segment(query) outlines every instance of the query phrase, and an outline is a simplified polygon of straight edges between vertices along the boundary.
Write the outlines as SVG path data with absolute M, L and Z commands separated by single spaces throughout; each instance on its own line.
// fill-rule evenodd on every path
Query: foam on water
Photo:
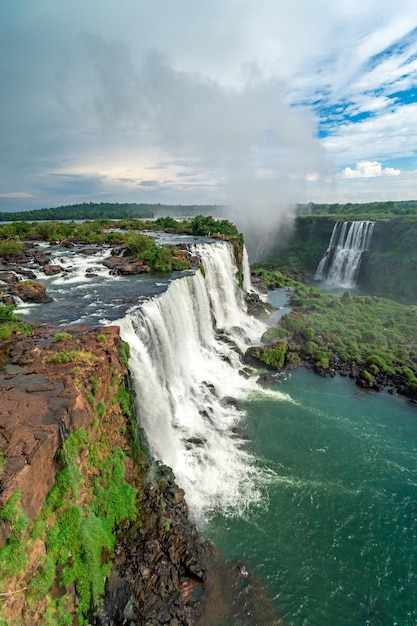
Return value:
M 165 293 L 146 302 L 119 321 L 122 338 L 129 343 L 131 350 L 130 366 L 136 391 L 138 420 L 146 433 L 153 456 L 173 468 L 178 483 L 185 491 L 188 504 L 194 517 L 200 521 L 216 509 L 226 515 L 239 515 L 247 506 L 262 501 L 262 473 L 248 451 L 239 425 L 246 414 L 234 401 L 245 399 L 259 388 L 254 379 L 244 374 L 239 354 L 262 335 L 265 326 L 245 313 L 241 291 L 237 286 L 235 266 L 231 246 L 221 243 L 193 246 L 192 252 L 200 257 L 204 267 L 204 276 L 200 271 L 172 282 Z

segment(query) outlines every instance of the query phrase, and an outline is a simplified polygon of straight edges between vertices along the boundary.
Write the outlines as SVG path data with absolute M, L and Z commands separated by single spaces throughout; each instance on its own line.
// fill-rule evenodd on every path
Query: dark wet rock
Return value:
M 250 291 L 245 293 L 245 301 L 247 309 L 247 314 L 257 317 L 263 317 L 274 308 L 274 307 L 260 298 L 259 294 L 254 291 Z
M 80 254 L 85 254 L 83 255 L 89 256 L 97 254 L 99 251 L 100 253 L 101 248 L 96 247 L 93 247 L 89 248 L 82 248 L 79 250 Z
M 14 284 L 18 282 L 18 278 L 15 272 L 13 271 L 0 271 L 0 281 L 9 285 L 10 285 Z
M 73 240 L 69 239 L 65 239 L 60 242 L 60 244 L 61 246 L 67 248 L 71 248 L 75 247 L 75 244 Z
M 165 624 L 194 625 L 201 612 L 201 602 L 197 590 L 202 588 L 206 579 L 208 570 L 215 553 L 212 544 L 204 539 L 190 521 L 183 491 L 176 485 L 172 471 L 168 467 L 156 467 L 156 477 L 145 486 L 139 520 L 121 535 L 116 546 L 116 557 L 111 578 L 108 583 L 104 605 L 93 623 L 97 625 L 111 624 L 117 626 L 126 624 L 126 618 L 133 624 L 156 626 Z
M 236 408 L 239 408 L 239 401 L 234 398 L 229 396 L 225 396 L 222 400 L 221 402 L 223 406 L 232 406 Z
M 206 442 L 206 440 L 202 438 L 198 437 L 191 437 L 187 439 L 186 438 L 185 443 L 186 447 L 189 449 L 195 446 L 203 446 Z
M 48 264 L 43 266 L 43 273 L 48 276 L 54 275 L 62 273 L 63 269 L 60 265 L 56 265 Z

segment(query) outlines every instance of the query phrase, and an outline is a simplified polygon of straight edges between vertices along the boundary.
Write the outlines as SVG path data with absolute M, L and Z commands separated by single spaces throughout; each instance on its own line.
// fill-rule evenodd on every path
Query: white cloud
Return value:
M 417 25 L 416 0 L 351 0 L 337 3 L 332 0 L 301 0 L 284 7 L 273 0 L 204 0 L 152 1 L 74 0 L 70 3 L 58 3 L 54 0 L 22 0 L 18 3 L 0 3 L 0 56 L 6 60 L 0 68 L 3 91 L 0 101 L 0 196 L 5 204 L 50 206 L 61 203 L 70 194 L 112 194 L 115 200 L 139 201 L 143 198 L 171 202 L 220 202 L 237 195 L 247 200 L 292 198 L 310 185 L 325 188 L 330 175 L 343 169 L 343 175 L 335 178 L 329 193 L 337 193 L 336 185 L 345 185 L 342 191 L 377 181 L 371 192 L 380 195 L 382 186 L 402 180 L 404 193 L 415 193 L 415 185 L 409 189 L 397 169 L 380 165 L 406 158 L 417 159 L 417 103 L 406 104 L 389 97 L 402 89 L 412 89 L 416 86 L 417 40 L 396 48 L 394 56 L 384 52 Z M 176 163 L 183 159 L 185 166 L 174 165 L 150 178 L 160 184 L 147 184 L 146 170 L 161 162 Z M 318 117 L 328 118 L 327 137 L 317 140 Z M 358 122 L 363 112 L 371 112 L 373 116 Z M 26 189 L 25 193 L 10 193 L 9 189 Z
M 370 178 L 380 176 L 396 176 L 400 174 L 400 170 L 388 167 L 382 168 L 381 162 L 373 161 L 363 161 L 357 163 L 355 168 L 346 167 L 342 172 L 341 176 L 344 178 Z

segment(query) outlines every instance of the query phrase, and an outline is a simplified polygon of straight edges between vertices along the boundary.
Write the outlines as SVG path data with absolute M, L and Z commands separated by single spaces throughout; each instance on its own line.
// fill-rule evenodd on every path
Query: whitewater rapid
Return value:
M 222 243 L 194 245 L 192 252 L 201 258 L 203 270 L 173 281 L 164 293 L 131 310 L 119 323 L 122 338 L 130 344 L 131 354 L 129 365 L 136 395 L 136 409 L 140 426 L 144 429 L 153 457 L 173 468 L 178 483 L 184 490 L 192 514 L 198 521 L 219 510 L 225 515 L 237 515 L 262 499 L 262 476 L 255 459 L 248 450 L 241 426 L 245 413 L 237 404 L 252 394 L 263 393 L 254 378 L 241 362 L 241 353 L 251 344 L 258 341 L 265 328 L 264 324 L 246 314 L 242 291 L 238 285 L 232 246 Z

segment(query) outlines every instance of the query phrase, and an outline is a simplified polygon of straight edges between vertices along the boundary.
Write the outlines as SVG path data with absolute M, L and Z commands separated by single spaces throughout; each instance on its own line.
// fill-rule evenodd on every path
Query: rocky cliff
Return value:
M 0 449 L 3 459 L 0 500 L 0 616 L 5 624 L 96 624 L 194 624 L 199 613 L 199 604 L 193 594 L 205 581 L 208 560 L 212 558 L 212 550 L 189 521 L 183 492 L 178 488 L 168 467 L 153 470 L 138 447 L 136 428 L 130 421 L 131 399 L 127 384 L 126 349 L 115 326 L 97 329 L 75 328 L 57 333 L 50 329 L 38 329 L 31 336 L 15 338 L 2 346 L 0 426 Z M 100 612 L 94 617 L 105 593 L 105 601 Z
M 358 287 L 368 294 L 395 299 L 407 303 L 417 302 L 417 283 L 414 278 L 417 268 L 417 220 L 410 217 L 399 217 L 397 218 L 377 220 L 368 252 L 363 254 L 358 279 Z M 318 265 L 329 244 L 335 222 L 344 218 L 334 217 L 303 216 L 296 219 L 293 231 L 286 239 L 281 239 L 270 253 L 270 260 L 281 269 L 287 271 L 295 271 L 298 278 L 302 280 L 312 280 Z M 368 219 L 365 214 L 361 219 Z

